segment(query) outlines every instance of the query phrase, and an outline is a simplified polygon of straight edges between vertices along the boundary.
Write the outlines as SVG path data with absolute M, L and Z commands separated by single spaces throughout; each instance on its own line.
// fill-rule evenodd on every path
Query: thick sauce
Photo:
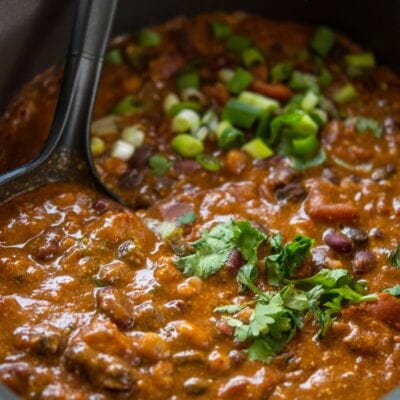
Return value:
M 183 225 L 181 247 L 199 238 L 202 230 L 233 219 L 248 220 L 268 235 L 281 232 L 286 243 L 299 234 L 315 239 L 314 248 L 298 272 L 305 277 L 323 268 L 346 268 L 356 279 L 366 279 L 371 294 L 400 283 L 400 271 L 387 260 L 400 238 L 398 223 L 400 212 L 399 156 L 400 124 L 400 82 L 386 68 L 376 67 L 365 76 L 354 80 L 359 98 L 340 106 L 346 118 L 332 118 L 323 126 L 320 140 L 328 158 L 324 164 L 302 171 L 294 170 L 287 158 L 278 155 L 257 161 L 238 149 L 219 151 L 211 140 L 205 148 L 221 161 L 221 169 L 207 172 L 192 160 L 184 159 L 171 149 L 171 119 L 162 113 L 162 98 L 175 87 L 173 77 L 189 61 L 202 60 L 201 76 L 208 84 L 201 87 L 207 101 L 220 111 L 229 96 L 214 79 L 217 69 L 236 64 L 224 53 L 223 46 L 210 35 L 209 20 L 224 19 L 238 32 L 249 38 L 268 55 L 267 65 L 272 65 L 307 47 L 313 30 L 295 24 L 271 22 L 257 17 L 239 14 L 224 16 L 199 16 L 193 20 L 177 19 L 157 29 L 165 40 L 152 56 L 148 69 L 138 71 L 127 63 L 106 66 L 95 113 L 95 120 L 107 115 L 111 106 L 126 95 L 136 93 L 151 105 L 144 113 L 121 116 L 124 126 L 139 122 L 146 133 L 144 142 L 152 152 L 167 156 L 172 166 L 161 178 L 154 174 L 146 161 L 138 166 L 134 156 L 126 162 L 110 157 L 112 138 L 106 137 L 107 150 L 96 159 L 108 183 L 121 192 L 140 211 L 129 211 L 83 186 L 56 183 L 19 197 L 0 207 L 0 381 L 27 399 L 273 399 L 377 399 L 400 383 L 400 301 L 388 293 L 378 295 L 378 301 L 345 306 L 324 338 L 316 340 L 317 323 L 307 314 L 302 328 L 279 355 L 269 363 L 248 360 L 245 343 L 236 342 L 214 309 L 218 306 L 255 299 L 250 292 L 239 293 L 235 276 L 226 267 L 208 278 L 184 277 L 174 264 L 180 250 L 161 238 L 155 226 L 193 212 L 196 220 Z M 1 141 L 6 151 L 1 161 L 3 170 L 33 157 L 45 139 L 56 99 L 60 75 L 51 70 L 26 88 L 11 105 L 0 123 Z M 326 63 L 334 78 L 323 92 L 328 97 L 349 80 L 339 64 L 344 54 L 360 49 L 340 36 Z M 369 132 L 360 133 L 348 120 L 361 115 L 373 118 L 384 128 L 381 138 Z M 256 284 L 263 290 L 270 290 L 265 275 L 264 258 L 270 248 L 262 244 L 258 259 L 260 277 Z M 313 64 L 306 60 L 296 60 L 296 69 L 308 72 Z M 115 46 L 129 46 L 132 39 L 123 37 Z

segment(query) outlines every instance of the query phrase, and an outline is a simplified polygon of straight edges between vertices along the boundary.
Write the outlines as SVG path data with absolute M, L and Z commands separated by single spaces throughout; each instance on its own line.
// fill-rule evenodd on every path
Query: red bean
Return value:
M 349 238 L 339 233 L 332 232 L 328 232 L 324 237 L 324 240 L 327 245 L 335 251 L 341 253 L 348 253 L 352 251 L 353 249 L 353 241 Z
M 376 258 L 373 252 L 372 252 L 368 250 L 362 250 L 357 252 L 354 256 L 353 262 L 352 267 L 353 265 L 353 272 L 357 274 L 364 274 L 369 272 L 375 268 L 376 266 Z

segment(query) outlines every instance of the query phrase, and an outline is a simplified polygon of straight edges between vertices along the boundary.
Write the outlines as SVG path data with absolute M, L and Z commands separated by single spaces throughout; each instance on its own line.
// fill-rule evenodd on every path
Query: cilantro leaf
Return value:
M 242 310 L 244 307 L 239 305 L 233 304 L 232 305 L 220 306 L 215 308 L 214 311 L 214 312 L 218 313 L 222 313 L 231 314 L 229 315 L 235 314 Z
M 391 253 L 389 257 L 389 261 L 393 267 L 400 268 L 400 241 L 398 241 L 396 249 Z
M 161 177 L 165 175 L 165 174 L 171 166 L 171 162 L 164 156 L 157 154 L 152 156 L 149 160 L 149 165 L 153 172 L 156 176 Z
M 314 242 L 313 240 L 305 236 L 298 235 L 292 242 L 290 242 L 283 246 L 282 241 L 282 235 L 279 233 L 273 236 L 268 240 L 271 248 L 272 254 L 266 258 L 266 263 L 268 274 L 268 282 L 273 286 L 278 286 L 283 280 L 294 276 L 297 268 L 302 264 L 310 249 Z
M 356 129 L 359 133 L 363 133 L 369 131 L 373 132 L 374 136 L 378 139 L 382 137 L 383 128 L 382 127 L 377 120 L 367 117 L 360 116 L 356 118 L 356 122 L 355 125 Z
M 391 295 L 396 297 L 400 297 L 400 284 L 398 284 L 394 286 L 389 288 L 384 289 L 383 292 L 391 294 Z
M 196 216 L 194 212 L 192 211 L 189 212 L 178 217 L 176 221 L 179 225 L 184 225 L 192 223 L 196 220 Z
M 193 243 L 193 246 L 196 251 L 195 253 L 178 259 L 175 263 L 178 269 L 182 271 L 185 276 L 191 276 L 195 275 L 202 278 L 206 278 L 220 270 L 227 260 L 230 253 L 233 249 L 237 248 L 249 265 L 254 265 L 257 260 L 257 251 L 260 244 L 266 240 L 266 236 L 261 232 L 252 226 L 249 221 L 232 221 L 226 223 L 217 225 L 209 231 L 204 230 L 200 239 Z

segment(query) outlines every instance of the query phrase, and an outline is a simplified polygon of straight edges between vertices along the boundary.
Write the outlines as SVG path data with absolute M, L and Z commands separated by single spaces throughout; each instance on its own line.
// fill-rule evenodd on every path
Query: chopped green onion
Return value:
M 156 228 L 156 230 L 161 239 L 164 240 L 176 235 L 182 234 L 182 228 L 178 227 L 176 223 L 171 221 L 162 221 Z
M 326 154 L 323 148 L 320 148 L 319 150 L 313 157 L 304 159 L 296 157 L 291 157 L 292 167 L 298 170 L 303 170 L 311 168 L 323 164 L 326 160 Z
M 225 68 L 224 68 L 218 71 L 218 77 L 222 82 L 226 83 L 230 81 L 234 75 L 235 73 L 235 71 L 231 69 Z
M 319 26 L 315 31 L 310 44 L 311 49 L 315 51 L 319 55 L 322 57 L 326 57 L 329 53 L 333 47 L 335 43 L 336 35 L 334 31 L 329 28 L 324 26 Z
M 171 166 L 171 162 L 164 156 L 157 154 L 152 156 L 149 160 L 149 165 L 155 175 L 159 177 L 164 176 Z
M 216 133 L 219 138 L 225 130 L 225 129 L 230 128 L 232 128 L 232 124 L 230 122 L 226 121 L 221 121 L 218 125 L 216 129 Z
M 319 75 L 317 80 L 319 85 L 325 87 L 325 86 L 329 86 L 332 82 L 333 80 L 332 75 L 329 70 L 325 67 L 322 67 L 320 70 Z
M 250 68 L 260 64 L 264 64 L 265 62 L 265 58 L 263 54 L 258 48 L 252 47 L 243 51 L 241 55 L 243 64 L 248 68 Z
M 218 116 L 211 108 L 210 110 L 206 111 L 202 117 L 201 120 L 201 124 L 206 126 L 210 129 L 214 131 L 216 131 L 217 128 L 219 123 Z
M 232 32 L 230 27 L 227 23 L 220 21 L 213 21 L 212 20 L 211 25 L 213 36 L 216 39 L 225 39 L 230 36 Z
M 111 150 L 111 156 L 117 158 L 121 160 L 126 161 L 131 158 L 135 151 L 135 147 L 133 146 L 129 143 L 123 140 L 116 140 L 113 144 Z
M 294 139 L 293 138 L 292 143 L 293 148 L 295 156 L 306 157 L 315 154 L 316 150 L 317 150 L 319 145 L 317 140 L 316 135 L 310 135 L 304 138 Z
M 254 106 L 259 108 L 265 111 L 276 111 L 279 107 L 279 102 L 274 99 L 249 91 L 244 91 L 239 95 L 238 99 L 240 102 Z
M 241 55 L 244 51 L 250 47 L 252 43 L 250 39 L 244 36 L 237 34 L 232 34 L 227 40 L 225 45 L 227 50 Z
M 188 134 L 179 134 L 173 138 L 171 142 L 171 146 L 175 151 L 181 155 L 186 158 L 193 158 L 204 151 L 204 147 L 202 142 L 198 139 Z
M 318 108 L 312 109 L 309 113 L 311 117 L 318 126 L 321 127 L 328 121 L 328 116 L 326 112 L 326 111 L 323 110 Z
M 214 172 L 219 170 L 220 168 L 220 163 L 219 159 L 211 155 L 203 153 L 196 155 L 196 162 L 202 166 L 205 170 Z
M 305 111 L 309 111 L 315 108 L 318 103 L 319 99 L 317 95 L 312 91 L 308 91 L 301 102 L 301 108 L 305 110 Z
M 98 137 L 92 137 L 90 143 L 91 154 L 94 156 L 98 156 L 104 153 L 106 147 L 105 144 L 104 140 Z
M 228 89 L 231 93 L 238 94 L 248 87 L 253 80 L 253 76 L 247 71 L 241 68 L 237 68 L 232 78 L 228 81 L 227 86 Z
M 144 133 L 140 128 L 140 127 L 134 125 L 124 128 L 121 134 L 121 139 L 129 143 L 135 147 L 140 147 L 143 143 L 145 134 Z
M 193 211 L 189 211 L 189 212 L 180 216 L 176 219 L 176 222 L 180 225 L 184 225 L 193 223 L 196 219 L 196 216 L 194 212 Z
M 318 131 L 318 125 L 314 121 L 307 113 L 302 110 L 297 110 L 277 116 L 273 119 L 271 123 L 271 136 L 268 142 L 269 144 L 273 144 L 279 136 L 285 136 L 292 139 L 303 138 L 312 135 L 316 135 Z
M 139 32 L 137 39 L 139 45 L 143 47 L 156 47 L 160 45 L 161 43 L 161 39 L 160 35 L 156 32 L 151 30 L 143 30 Z
M 380 123 L 376 120 L 375 119 L 361 116 L 360 116 L 356 118 L 356 128 L 357 132 L 361 133 L 369 131 L 371 131 L 374 135 L 378 139 L 382 137 L 383 128 L 382 127 Z
M 200 119 L 199 114 L 192 110 L 187 109 L 181 111 L 173 118 L 172 123 L 172 128 L 173 132 L 177 132 L 177 133 L 190 131 L 193 132 L 197 131 L 200 125 Z
M 198 89 L 200 85 L 200 78 L 198 73 L 193 71 L 189 71 L 178 75 L 177 82 L 177 86 L 180 91 L 181 91 L 188 88 L 193 88 Z
M 237 148 L 241 146 L 242 146 L 245 141 L 243 132 L 233 127 L 227 127 L 226 129 L 222 131 L 218 138 L 218 145 L 221 149 L 226 150 L 232 148 Z
M 188 101 L 195 101 L 204 102 L 204 96 L 198 89 L 190 87 L 183 89 L 181 93 L 183 100 Z
M 143 103 L 136 96 L 132 95 L 128 95 L 116 104 L 112 109 L 113 114 L 120 115 L 133 113 L 137 112 L 141 110 L 143 106 Z
M 174 106 L 180 103 L 180 100 L 178 96 L 174 93 L 169 93 L 164 99 L 163 104 L 163 108 L 166 113 L 169 113 Z
M 119 132 L 119 125 L 121 121 L 121 118 L 115 115 L 108 115 L 97 120 L 92 123 L 91 128 L 91 134 L 97 136 L 114 135 Z
M 261 138 L 266 141 L 268 138 L 270 127 L 270 123 L 272 115 L 272 111 L 263 111 L 260 116 L 259 119 L 259 123 L 257 127 L 256 134 L 256 136 Z
M 273 151 L 265 144 L 263 140 L 259 138 L 256 138 L 246 143 L 242 148 L 242 150 L 249 154 L 252 158 L 257 159 L 264 159 L 269 157 L 273 155 Z
M 319 87 L 317 81 L 317 77 L 311 74 L 299 72 L 300 71 L 294 71 L 290 82 L 289 85 L 293 90 L 299 91 L 312 90 L 316 92 L 319 92 Z
M 115 49 L 111 49 L 106 55 L 106 61 L 111 64 L 116 65 L 122 64 L 123 60 L 122 54 L 120 49 L 116 48 Z
M 230 99 L 226 105 L 222 114 L 222 118 L 230 122 L 234 125 L 236 125 L 242 128 L 247 129 L 251 127 L 254 123 L 257 118 L 260 114 L 260 108 L 249 104 L 244 103 L 236 99 Z
M 350 66 L 356 68 L 365 69 L 369 69 L 375 67 L 375 63 L 376 65 L 374 54 L 366 52 L 365 53 L 351 54 L 349 54 L 345 56 L 344 60 L 347 66 Z
M 353 85 L 349 83 L 343 86 L 335 92 L 334 96 L 334 100 L 338 103 L 345 103 L 353 100 L 357 98 L 359 96 L 358 95 L 357 91 Z
M 184 102 L 180 102 L 175 104 L 169 109 L 168 114 L 170 116 L 174 116 L 184 110 L 192 110 L 196 112 L 200 112 L 202 110 L 202 106 L 200 103 L 192 101 L 186 101 Z
M 193 133 L 193 136 L 197 138 L 202 141 L 204 141 L 210 132 L 208 127 L 206 126 L 200 126 L 200 127 L 197 131 Z
M 291 63 L 287 62 L 282 62 L 277 64 L 276 64 L 271 68 L 270 77 L 272 82 L 285 82 L 290 80 L 293 71 L 293 67 Z

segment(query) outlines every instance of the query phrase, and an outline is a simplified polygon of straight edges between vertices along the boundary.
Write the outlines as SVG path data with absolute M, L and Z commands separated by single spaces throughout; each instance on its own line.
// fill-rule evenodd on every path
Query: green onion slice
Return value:
M 357 98 L 358 94 L 356 88 L 350 83 L 343 86 L 335 92 L 334 96 L 334 100 L 339 104 L 349 102 Z
M 232 32 L 230 27 L 227 23 L 220 21 L 213 21 L 212 20 L 211 25 L 213 36 L 216 39 L 225 39 L 230 36 Z
M 241 147 L 244 143 L 245 141 L 243 132 L 233 127 L 226 127 L 218 137 L 218 145 L 221 149 L 226 150 L 228 149 Z
M 268 147 L 261 138 L 256 138 L 246 143 L 242 148 L 242 150 L 249 154 L 252 158 L 257 159 L 264 159 L 269 157 L 273 155 L 273 150 Z
M 114 49 L 112 49 L 107 53 L 105 58 L 108 63 L 115 65 L 119 65 L 123 63 L 123 59 L 122 54 L 120 49 L 116 48 Z
M 196 162 L 202 166 L 205 170 L 213 172 L 218 171 L 220 168 L 220 163 L 219 159 L 209 154 L 201 153 L 196 156 Z
M 194 71 L 189 71 L 178 75 L 177 82 L 177 86 L 180 91 L 181 91 L 185 89 L 190 88 L 198 89 L 200 85 L 200 78 L 198 73 Z
M 247 49 L 250 47 L 252 43 L 250 39 L 242 35 L 236 34 L 232 34 L 227 40 L 225 45 L 227 50 L 236 53 L 240 55 Z
M 179 102 L 172 105 L 167 112 L 169 116 L 174 116 L 184 110 L 192 110 L 198 113 L 202 111 L 202 106 L 200 103 L 192 101 L 185 101 L 183 102 Z
M 112 109 L 112 113 L 118 115 L 128 114 L 137 112 L 143 109 L 143 105 L 142 101 L 137 98 L 137 97 L 133 95 L 129 95 L 125 97 L 115 105 Z
M 193 158 L 204 151 L 204 147 L 202 142 L 198 139 L 188 134 L 179 134 L 173 138 L 171 142 L 171 146 L 175 151 L 181 155 L 186 158 Z
M 155 175 L 159 177 L 164 176 L 171 166 L 171 162 L 164 156 L 157 154 L 151 157 L 148 162 L 150 167 Z
M 156 47 L 160 45 L 161 43 L 161 36 L 156 32 L 152 30 L 143 30 L 139 32 L 137 39 L 138 44 L 143 47 Z
M 241 68 L 237 68 L 235 72 L 231 79 L 228 81 L 227 86 L 228 89 L 231 93 L 238 94 L 248 87 L 253 80 L 253 76 L 247 71 Z
M 241 55 L 243 64 L 248 68 L 250 68 L 265 63 L 265 58 L 262 52 L 258 48 L 252 47 L 243 51 Z
M 334 31 L 329 28 L 325 26 L 319 26 L 315 31 L 310 44 L 311 49 L 315 51 L 319 55 L 322 57 L 326 57 L 329 53 L 333 47 L 335 43 L 336 35 Z
M 271 81 L 274 82 L 286 82 L 290 80 L 293 71 L 293 67 L 291 63 L 287 62 L 283 62 L 276 64 L 271 68 L 270 77 Z
M 235 99 L 230 99 L 226 105 L 222 114 L 222 118 L 237 126 L 245 129 L 249 129 L 254 123 L 260 114 L 261 111 L 259 107 L 244 103 L 239 100 Z
M 363 69 L 370 69 L 374 67 L 376 63 L 375 60 L 374 54 L 369 52 L 364 52 L 366 53 L 350 54 L 346 55 L 344 59 L 346 65 L 351 67 Z

